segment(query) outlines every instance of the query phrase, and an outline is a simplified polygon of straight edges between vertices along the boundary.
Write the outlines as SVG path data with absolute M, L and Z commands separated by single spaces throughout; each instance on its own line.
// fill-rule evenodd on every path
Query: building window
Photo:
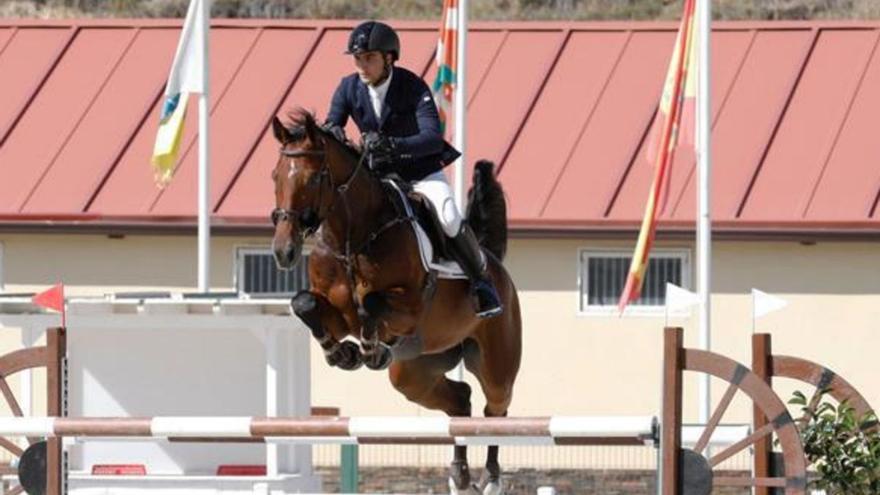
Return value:
M 620 296 L 626 282 L 632 257 L 631 252 L 613 251 L 581 250 L 579 261 L 579 291 L 580 309 L 581 313 L 602 314 L 615 313 Z M 669 250 L 655 249 L 650 256 L 640 297 L 629 306 L 628 312 L 651 314 L 661 314 L 666 302 L 666 282 L 686 288 L 690 285 L 690 255 L 688 250 Z
M 302 290 L 307 289 L 309 285 L 307 267 L 308 255 L 304 253 L 303 257 L 294 269 L 289 271 L 278 270 L 270 249 L 266 248 L 249 248 L 238 248 L 236 254 L 236 276 L 235 285 L 238 292 L 253 297 L 289 297 Z

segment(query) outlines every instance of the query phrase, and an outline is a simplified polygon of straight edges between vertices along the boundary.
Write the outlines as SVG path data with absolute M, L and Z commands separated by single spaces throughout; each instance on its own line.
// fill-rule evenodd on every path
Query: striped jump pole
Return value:
M 287 418 L 227 417 L 83 418 L 49 417 L 22 417 L 0 418 L 0 436 L 63 437 L 85 440 L 92 438 L 115 439 L 155 439 L 188 442 L 254 442 L 326 444 L 444 444 L 467 445 L 654 445 L 658 437 L 658 420 L 654 417 L 611 417 L 556 416 L 550 417 L 473 418 L 421 417 L 321 417 Z

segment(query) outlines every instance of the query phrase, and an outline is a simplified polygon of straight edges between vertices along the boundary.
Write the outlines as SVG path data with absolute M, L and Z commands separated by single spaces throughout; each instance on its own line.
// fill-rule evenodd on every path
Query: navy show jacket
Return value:
M 431 91 L 421 78 L 407 69 L 395 66 L 382 108 L 381 118 L 377 121 L 366 84 L 362 82 L 356 73 L 344 77 L 334 93 L 326 121 L 344 127 L 349 117 L 353 119 L 361 133 L 375 131 L 391 138 L 400 157 L 394 170 L 404 179 L 410 181 L 419 180 L 443 168 L 460 156 L 459 152 L 444 140 L 438 113 Z

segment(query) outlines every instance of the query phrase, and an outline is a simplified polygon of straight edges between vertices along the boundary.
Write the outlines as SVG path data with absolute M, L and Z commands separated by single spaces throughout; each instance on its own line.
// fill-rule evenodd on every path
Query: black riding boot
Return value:
M 449 238 L 449 245 L 451 253 L 471 282 L 471 291 L 475 301 L 475 313 L 480 318 L 487 318 L 501 314 L 503 310 L 496 290 L 488 276 L 485 260 L 478 242 L 473 232 L 468 225 L 463 224 L 461 229 L 455 237 Z

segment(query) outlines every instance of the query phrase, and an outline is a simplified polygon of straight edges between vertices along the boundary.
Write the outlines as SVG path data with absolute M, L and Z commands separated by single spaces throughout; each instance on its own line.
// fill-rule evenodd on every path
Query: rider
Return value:
M 344 126 L 350 116 L 361 132 L 370 167 L 379 175 L 394 173 L 413 185 L 413 189 L 430 201 L 449 240 L 450 251 L 470 280 L 472 293 L 476 296 L 476 314 L 483 318 L 498 315 L 502 310 L 498 295 L 488 275 L 485 258 L 473 232 L 462 218 L 454 202 L 450 186 L 442 169 L 461 155 L 443 139 L 438 112 L 430 90 L 421 78 L 407 69 L 394 65 L 400 56 L 400 40 L 394 29 L 382 22 L 368 21 L 360 24 L 351 32 L 345 53 L 352 55 L 357 72 L 342 79 L 334 94 L 324 128 L 341 140 L 345 140 Z

